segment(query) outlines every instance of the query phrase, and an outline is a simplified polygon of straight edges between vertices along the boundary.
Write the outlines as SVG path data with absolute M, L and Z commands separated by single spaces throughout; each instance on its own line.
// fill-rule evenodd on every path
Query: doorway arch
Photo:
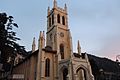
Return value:
M 68 80 L 68 68 L 65 66 L 63 66 L 60 70 L 60 79 L 58 80 Z
M 83 67 L 79 67 L 76 71 L 77 76 L 77 80 L 87 80 L 87 72 Z
M 63 70 L 63 80 L 67 80 L 68 76 L 68 70 L 69 69 L 65 68 Z

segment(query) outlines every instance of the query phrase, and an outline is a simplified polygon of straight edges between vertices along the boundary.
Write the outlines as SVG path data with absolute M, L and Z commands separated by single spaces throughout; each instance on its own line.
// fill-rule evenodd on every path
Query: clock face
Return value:
M 64 33 L 62 31 L 60 34 L 61 37 L 64 37 Z

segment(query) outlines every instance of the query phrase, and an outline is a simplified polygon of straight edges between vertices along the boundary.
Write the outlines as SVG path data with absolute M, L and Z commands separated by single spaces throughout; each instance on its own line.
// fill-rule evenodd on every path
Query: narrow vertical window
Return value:
M 52 16 L 52 26 L 54 23 L 54 13 Z
M 51 42 L 52 41 L 52 37 L 53 37 L 51 32 L 50 37 Z
M 49 77 L 50 75 L 50 59 L 47 58 L 45 62 L 45 77 Z
M 60 15 L 58 13 L 57 18 L 57 22 L 60 23 Z
M 66 17 L 62 16 L 62 24 L 65 25 L 65 18 Z
M 64 45 L 62 44 L 60 44 L 60 47 L 61 59 L 64 59 Z
M 51 27 L 51 18 L 49 18 L 49 27 Z

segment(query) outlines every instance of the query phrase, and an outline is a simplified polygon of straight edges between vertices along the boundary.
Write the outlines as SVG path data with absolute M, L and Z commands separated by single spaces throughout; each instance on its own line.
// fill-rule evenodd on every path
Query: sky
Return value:
M 83 52 L 87 52 L 87 53 L 102 57 L 105 57 L 110 59 L 115 60 L 116 56 L 116 55 L 120 55 L 120 0 L 57 0 L 57 3 L 59 7 L 64 7 L 65 2 L 66 3 L 68 8 L 68 15 L 69 27 L 71 31 L 73 43 L 73 49 L 75 53 L 77 50 L 77 42 L 79 39 L 82 51 Z M 13 16 L 14 17 L 14 21 L 19 25 L 19 28 L 17 29 L 13 29 L 17 32 L 17 36 L 21 38 L 21 40 L 17 42 L 21 45 L 24 45 L 26 49 L 28 51 L 32 49 L 31 47 L 33 38 L 34 36 L 36 39 L 36 46 L 37 44 L 40 30 L 41 31 L 46 31 L 47 25 L 47 9 L 49 5 L 51 9 L 53 6 L 53 0 L 0 0 L 0 12 L 5 12 L 9 15 Z

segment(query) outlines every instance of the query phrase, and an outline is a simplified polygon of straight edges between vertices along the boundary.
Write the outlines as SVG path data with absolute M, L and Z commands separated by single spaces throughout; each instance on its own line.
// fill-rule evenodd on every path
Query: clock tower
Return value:
M 69 59 L 71 57 L 72 45 L 71 36 L 70 31 L 68 27 L 68 16 L 66 3 L 64 7 L 65 8 L 61 8 L 57 6 L 57 2 L 58 1 L 54 0 L 53 4 L 54 4 L 52 9 L 50 10 L 49 6 L 48 8 L 47 21 L 47 31 L 46 35 L 47 33 L 46 45 L 51 47 L 52 49 L 57 51 L 58 61 L 65 60 L 65 59 Z

